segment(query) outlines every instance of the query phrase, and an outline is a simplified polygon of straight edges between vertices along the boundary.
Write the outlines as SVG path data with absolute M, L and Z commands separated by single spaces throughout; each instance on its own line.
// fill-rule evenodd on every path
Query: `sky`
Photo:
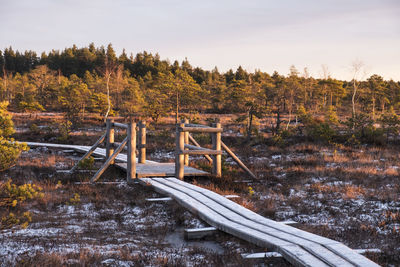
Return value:
M 400 0 L 241 0 L 181 0 L 139 0 L 0 0 L 0 49 L 12 46 L 15 51 L 34 50 L 39 54 L 44 51 L 62 50 L 75 44 L 80 48 L 94 42 L 96 46 L 112 44 L 118 54 L 125 48 L 128 54 L 146 51 L 159 54 L 162 59 L 183 61 L 186 57 L 193 66 L 211 70 L 216 66 L 220 71 L 236 70 L 240 64 L 246 70 L 252 72 L 256 69 L 270 73 L 276 70 L 281 74 L 288 74 L 292 64 L 302 73 L 306 66 L 313 77 L 320 78 L 323 74 L 321 65 L 327 66 L 330 76 L 340 79 L 349 80 L 353 78 L 352 65 L 355 61 L 363 61 L 363 70 L 360 78 L 366 78 L 373 74 L 378 74 L 387 79 L 400 80 Z

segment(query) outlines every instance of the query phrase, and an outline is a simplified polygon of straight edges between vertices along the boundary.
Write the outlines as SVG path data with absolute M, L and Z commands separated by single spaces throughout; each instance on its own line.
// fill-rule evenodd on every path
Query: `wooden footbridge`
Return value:
M 136 124 L 132 122 L 125 124 L 118 123 L 108 120 L 106 133 L 91 147 L 86 146 L 56 145 L 36 143 L 27 143 L 31 146 L 49 146 L 74 149 L 85 153 L 81 160 L 85 159 L 92 154 L 105 157 L 106 161 L 93 177 L 92 182 L 97 181 L 108 166 L 114 164 L 127 171 L 127 182 L 137 181 L 146 186 L 152 186 L 156 192 L 169 196 L 196 215 L 215 228 L 257 245 L 279 253 L 289 262 L 296 266 L 354 266 L 365 267 L 378 265 L 360 254 L 339 242 L 310 233 L 266 218 L 251 211 L 219 194 L 183 181 L 184 176 L 191 176 L 210 175 L 209 173 L 189 167 L 189 155 L 204 155 L 213 165 L 211 174 L 217 177 L 221 176 L 221 162 L 222 148 L 237 161 L 239 165 L 251 175 L 256 177 L 221 141 L 222 127 L 218 122 L 211 127 L 191 124 L 184 122 L 176 126 L 176 138 L 175 163 L 159 163 L 146 160 L 146 133 L 145 122 L 138 123 L 139 141 L 136 146 Z M 201 148 L 189 132 L 204 132 L 212 134 L 212 149 Z M 114 146 L 114 127 L 121 127 L 127 129 L 127 136 L 119 146 Z M 102 141 L 106 141 L 106 149 L 98 148 Z M 127 146 L 127 154 L 122 154 L 124 146 Z M 192 141 L 195 145 L 190 145 L 188 141 Z M 76 164 L 71 171 L 76 170 Z

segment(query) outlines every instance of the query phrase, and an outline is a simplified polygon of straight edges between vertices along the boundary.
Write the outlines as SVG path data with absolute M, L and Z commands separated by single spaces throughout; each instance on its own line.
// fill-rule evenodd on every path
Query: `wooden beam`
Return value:
M 115 122 L 113 122 L 113 126 L 122 128 L 127 129 L 128 129 L 128 124 L 119 123 Z
M 185 127 L 194 127 L 207 128 L 211 128 L 210 126 L 199 124 L 195 124 L 185 123 Z
M 213 129 L 221 130 L 221 131 L 219 131 L 213 132 L 212 137 L 212 142 L 213 150 L 217 151 L 221 151 L 221 132 L 222 132 L 221 124 L 218 122 L 213 124 L 214 128 Z M 219 154 L 214 154 L 213 159 L 213 169 L 212 173 L 217 177 L 221 177 L 222 175 L 222 159 L 221 154 L 223 153 L 217 153 Z M 209 128 L 204 128 L 207 129 Z
M 200 147 L 201 147 L 197 141 L 189 134 L 189 139 L 195 146 Z M 205 158 L 212 164 L 213 161 L 211 157 L 207 155 L 204 155 Z
M 223 149 L 227 152 L 229 156 L 231 156 L 234 161 L 246 172 L 252 177 L 252 178 L 257 179 L 257 178 L 254 173 L 249 170 L 244 164 L 224 143 L 224 142 L 221 141 L 221 145 Z
M 127 181 L 128 183 L 132 181 L 132 180 L 136 178 L 136 152 L 135 154 L 136 148 L 136 123 L 134 123 L 132 119 L 128 125 L 127 132 L 128 155 L 127 153 Z
M 256 259 L 273 258 L 279 258 L 283 256 L 279 253 L 277 252 L 262 252 L 260 253 L 247 253 L 241 254 L 242 258 L 245 259 Z
M 140 121 L 139 124 L 138 144 L 138 152 L 139 150 L 138 161 L 140 163 L 145 163 L 146 161 L 146 122 L 144 121 Z
M 184 137 L 185 149 L 186 151 L 186 145 L 190 144 L 189 143 L 189 132 L 184 132 Z M 189 154 L 184 154 L 184 164 L 185 166 L 189 166 Z M 190 123 L 188 119 L 184 119 L 183 122 L 185 125 Z
M 102 135 L 89 150 L 85 153 L 71 169 L 70 172 L 74 172 L 78 166 L 81 161 L 89 157 L 101 143 L 105 140 L 107 133 L 106 133 Z
M 103 165 L 96 173 L 93 177 L 92 176 L 91 182 L 93 182 L 97 181 L 104 172 L 111 164 L 111 163 L 122 150 L 125 145 L 127 144 L 128 138 L 126 137 L 121 144 L 114 152 L 106 161 Z
M 181 131 L 185 132 L 189 132 L 206 133 L 214 133 L 218 132 L 219 133 L 223 132 L 223 129 L 221 128 L 216 128 L 208 127 L 210 128 L 202 127 L 188 127 L 180 126 L 178 129 Z
M 184 229 L 184 235 L 185 239 L 189 240 L 194 239 L 200 239 L 206 236 L 209 236 L 214 234 L 218 231 L 217 228 L 213 227 L 208 227 L 204 228 Z
M 110 158 L 114 151 L 114 127 L 113 129 L 114 120 L 112 119 L 107 119 L 106 124 L 106 159 Z M 111 164 L 114 164 L 114 161 L 111 161 Z
M 182 128 L 184 124 L 182 123 L 176 126 L 176 139 L 175 158 L 175 177 L 179 179 L 183 180 L 184 176 L 184 156 L 181 151 L 184 151 L 184 132 L 183 132 L 179 129 Z
M 201 150 L 184 150 L 180 152 L 184 155 L 222 155 L 223 153 L 223 151 L 221 150 L 203 149 Z
M 152 202 L 156 202 L 163 201 L 161 202 L 170 201 L 173 199 L 170 197 L 165 197 L 163 198 L 146 198 L 146 201 Z

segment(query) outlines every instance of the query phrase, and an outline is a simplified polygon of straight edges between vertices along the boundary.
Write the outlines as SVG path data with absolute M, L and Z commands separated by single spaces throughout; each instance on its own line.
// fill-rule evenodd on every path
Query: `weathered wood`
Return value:
M 78 161 L 71 169 L 70 172 L 71 172 L 75 171 L 81 161 L 89 157 L 101 143 L 105 140 L 107 133 L 106 133 L 102 135 L 95 143 Z
M 138 162 L 141 163 L 145 163 L 146 161 L 146 123 L 145 121 L 141 121 L 140 120 L 139 125 L 138 144 L 139 142 L 138 149 L 139 153 L 138 158 Z
M 204 127 L 187 127 L 181 126 L 178 128 L 180 131 L 187 132 L 206 133 L 219 133 L 223 132 L 223 130 L 222 128 Z
M 128 123 L 127 134 L 128 151 L 127 156 L 127 181 L 130 182 L 134 179 L 136 178 L 136 152 L 135 154 L 136 146 L 136 123 L 135 123 L 131 120 L 129 124 Z
M 154 163 L 156 162 L 150 163 L 148 160 L 146 164 L 136 164 L 136 168 L 137 178 L 150 177 L 175 177 L 175 163 Z M 187 166 L 184 166 L 184 176 L 209 176 L 210 173 Z M 116 163 L 115 165 L 119 167 L 124 170 L 128 169 L 126 163 Z
M 185 149 L 198 150 L 209 150 L 209 149 L 198 146 L 191 145 L 187 144 L 185 144 Z
M 335 266 L 351 266 L 351 265 L 331 251 L 324 247 L 320 244 L 291 235 L 284 232 L 279 229 L 277 229 L 261 224 L 257 221 L 251 220 L 243 216 L 235 210 L 229 208 L 222 205 L 218 202 L 212 200 L 203 194 L 184 186 L 180 184 L 180 182 L 175 183 L 175 180 L 167 179 L 159 179 L 158 182 L 163 184 L 188 195 L 210 208 L 224 216 L 228 220 L 259 232 L 299 246 L 311 254 L 329 264 Z M 223 201 L 226 203 L 233 202 L 223 197 Z
M 189 143 L 189 132 L 184 132 L 184 137 L 185 149 L 186 151 L 186 145 L 190 144 Z M 189 165 L 189 154 L 184 154 L 184 165 L 187 166 Z M 183 122 L 185 125 L 190 123 L 188 119 L 184 119 Z
M 231 156 L 234 161 L 246 172 L 253 178 L 256 179 L 258 178 L 254 175 L 254 173 L 250 171 L 240 159 L 229 149 L 229 147 L 224 144 L 225 143 L 221 141 L 221 145 L 223 149 L 227 152 L 229 156 Z
M 221 154 L 214 154 L 213 159 L 213 164 L 212 173 L 217 177 L 221 177 L 222 175 L 222 165 L 221 167 L 222 162 L 222 158 Z M 219 132 L 213 132 L 212 137 L 212 142 L 213 150 L 220 151 L 221 151 L 221 132 L 217 131 Z M 212 125 L 216 128 L 214 129 L 218 129 L 222 130 L 221 125 L 219 122 L 217 123 L 215 123 Z
M 184 177 L 184 156 L 181 151 L 184 151 L 184 132 L 180 131 L 179 129 L 183 127 L 183 123 L 180 124 L 176 126 L 176 139 L 175 158 L 175 177 L 182 180 Z
M 211 128 L 210 126 L 199 124 L 195 124 L 185 123 L 185 127 L 194 127 L 207 128 Z
M 113 154 L 114 150 L 114 130 L 113 126 L 114 122 L 113 119 L 107 119 L 106 124 L 106 158 L 108 159 Z M 111 164 L 114 164 L 114 161 L 111 161 Z
M 184 229 L 184 238 L 188 240 L 199 239 L 203 238 L 207 236 L 213 235 L 218 231 L 217 228 L 213 227 L 208 227 L 204 228 Z
M 159 201 L 163 202 L 167 201 L 171 201 L 173 199 L 170 197 L 165 197 L 163 198 L 146 198 L 146 201 L 151 202 L 161 202 Z
M 116 127 L 125 128 L 123 129 L 128 129 L 129 125 L 128 127 L 128 124 L 119 123 L 115 122 L 113 122 L 113 126 Z
M 166 178 L 165 180 L 180 184 L 189 189 L 191 189 L 200 193 L 215 201 L 246 218 L 263 225 L 270 227 L 271 229 L 268 233 L 272 233 L 272 228 L 281 232 L 279 235 L 281 237 L 285 234 L 289 234 L 295 238 L 300 238 L 306 241 L 311 241 L 320 245 L 352 263 L 357 266 L 378 266 L 373 262 L 366 258 L 360 255 L 344 245 L 336 241 L 303 231 L 278 222 L 273 221 L 253 212 L 234 202 L 228 200 L 222 196 L 214 192 L 173 178 Z M 316 248 L 313 246 L 307 248 L 311 252 Z M 191 192 L 187 191 L 188 194 L 193 197 L 195 195 Z M 336 263 L 335 266 L 340 264 Z
M 224 197 L 229 199 L 234 198 L 240 198 L 240 196 L 236 195 L 224 195 Z
M 183 150 L 181 153 L 185 155 L 222 155 L 224 151 L 220 150 L 204 149 L 206 150 Z
M 241 254 L 242 258 L 247 259 L 256 259 L 273 258 L 279 258 L 283 256 L 280 253 L 276 252 L 262 252 L 260 253 L 247 253 Z
M 127 144 L 128 138 L 125 138 L 121 144 L 114 152 L 106 161 L 103 165 L 96 173 L 93 177 L 92 176 L 91 182 L 93 182 L 97 181 L 104 172 L 111 164 L 119 153 L 122 151 L 123 147 Z
M 299 246 L 293 244 L 270 235 L 250 228 L 244 225 L 229 220 L 220 213 L 197 200 L 190 195 L 192 191 L 185 193 L 163 184 L 163 180 L 154 178 L 145 178 L 139 180 L 144 184 L 150 183 L 154 188 L 158 192 L 169 195 L 177 201 L 183 206 L 196 214 L 205 221 L 218 229 L 233 235 L 260 246 L 275 249 L 285 257 L 288 261 L 297 266 L 329 266 L 316 257 L 312 255 Z
M 201 147 L 199 143 L 190 135 L 190 134 L 189 132 L 189 136 L 188 136 L 190 141 L 196 146 L 199 147 Z M 203 156 L 211 163 L 213 162 L 212 158 L 210 156 L 206 155 Z

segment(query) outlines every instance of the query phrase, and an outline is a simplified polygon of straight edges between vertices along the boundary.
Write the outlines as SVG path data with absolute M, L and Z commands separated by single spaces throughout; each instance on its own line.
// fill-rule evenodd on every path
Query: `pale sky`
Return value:
M 351 65 L 356 59 L 364 62 L 367 76 L 377 73 L 387 79 L 400 80 L 400 0 L 271 0 L 245 0 L 241 1 L 231 0 L 181 0 L 139 0 L 0 0 L 0 50 L 10 46 L 17 50 L 33 50 L 39 53 L 56 49 L 61 50 L 74 44 L 81 47 L 93 42 L 98 46 L 112 43 L 118 54 L 125 48 L 128 54 L 146 51 L 160 54 L 162 59 L 177 60 L 181 61 L 186 57 L 193 66 L 198 66 L 210 70 L 217 66 L 220 71 L 236 70 L 239 65 L 252 72 L 257 69 L 271 73 L 275 70 L 282 74 L 288 74 L 291 65 L 295 65 L 301 73 L 306 66 L 314 77 L 320 77 L 322 64 L 327 66 L 332 77 L 349 80 L 352 78 Z

